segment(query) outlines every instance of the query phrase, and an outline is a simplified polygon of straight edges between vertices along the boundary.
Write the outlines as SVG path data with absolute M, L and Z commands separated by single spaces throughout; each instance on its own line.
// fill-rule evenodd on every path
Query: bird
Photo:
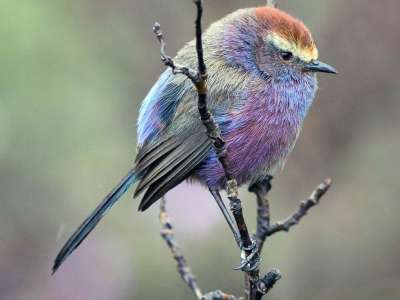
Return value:
M 264 175 L 272 176 L 282 169 L 298 138 L 304 121 L 315 98 L 318 86 L 316 73 L 338 73 L 335 68 L 319 60 L 318 49 L 310 31 L 302 21 L 277 8 L 264 6 L 240 9 L 211 24 L 203 34 L 204 59 L 208 70 L 208 105 L 226 143 L 227 157 L 229 169 L 239 186 L 253 182 Z M 199 116 L 197 105 L 197 93 L 191 81 L 184 75 L 175 73 L 169 68 L 164 71 L 150 90 L 141 105 L 137 122 L 137 154 L 133 166 L 118 184 L 83 222 L 67 241 L 57 256 L 52 269 L 54 274 L 66 259 L 82 242 L 109 210 L 135 184 L 134 198 L 141 196 L 139 211 L 144 211 L 176 186 L 186 180 L 197 182 L 207 187 L 220 206 L 222 200 L 219 191 L 225 187 L 226 181 L 225 174 Z M 178 64 L 193 68 L 197 66 L 195 40 L 185 44 L 173 60 Z M 236 230 L 222 203 L 221 209 L 233 232 Z

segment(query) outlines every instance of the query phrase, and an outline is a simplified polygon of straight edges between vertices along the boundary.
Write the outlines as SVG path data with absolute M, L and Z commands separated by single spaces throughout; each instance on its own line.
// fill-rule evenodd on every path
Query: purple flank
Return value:
M 284 163 L 288 155 L 292 149 L 301 130 L 302 124 L 314 97 L 317 86 L 316 80 L 311 76 L 305 81 L 300 84 L 295 81 L 271 81 L 266 85 L 253 84 L 243 95 L 247 100 L 246 104 L 243 109 L 230 112 L 230 125 L 227 129 L 222 126 L 228 150 L 230 167 L 239 185 L 245 183 L 258 174 L 271 174 Z M 200 178 L 212 187 L 223 187 L 224 183 L 223 169 L 220 165 L 214 152 L 211 152 L 206 161 L 196 170 L 196 177 Z

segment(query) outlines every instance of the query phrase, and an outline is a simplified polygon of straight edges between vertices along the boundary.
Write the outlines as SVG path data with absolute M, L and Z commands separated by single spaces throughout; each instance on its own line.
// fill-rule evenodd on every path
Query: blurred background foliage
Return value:
M 137 203 L 128 194 L 54 277 L 49 276 L 52 260 L 65 240 L 131 165 L 135 154 L 135 121 L 140 103 L 163 68 L 159 62 L 159 47 L 151 31 L 153 21 L 160 21 L 166 33 L 169 53 L 173 54 L 193 36 L 194 9 L 191 0 L 83 0 L 77 1 L 57 0 L 5 0 L 0 3 L 0 271 L 0 298 L 6 300 L 33 299 L 158 299 L 192 299 L 190 292 L 180 279 L 168 251 L 158 234 L 157 205 L 144 215 L 136 213 Z M 283 173 L 274 180 L 274 189 L 271 195 L 273 217 L 277 219 L 288 215 L 324 177 L 334 177 L 334 186 L 320 205 L 291 233 L 274 236 L 266 245 L 263 266 L 266 270 L 277 266 L 285 276 L 271 293 L 270 300 L 297 299 L 363 299 L 400 299 L 400 220 L 397 214 L 400 210 L 398 174 L 400 143 L 399 58 L 400 34 L 399 1 L 323 0 L 297 1 L 279 0 L 281 7 L 302 19 L 309 25 L 319 46 L 322 59 L 337 67 L 341 74 L 335 77 L 320 76 L 320 92 L 308 118 L 302 136 Z M 215 204 L 201 187 L 185 184 L 168 194 L 170 212 L 180 241 L 204 290 L 221 289 L 238 295 L 242 292 L 242 273 L 230 270 L 238 261 L 239 253 Z M 205 2 L 207 24 L 238 8 L 263 4 L 264 1 L 219 0 Z M 254 220 L 255 201 L 244 188 L 242 195 L 248 220 Z

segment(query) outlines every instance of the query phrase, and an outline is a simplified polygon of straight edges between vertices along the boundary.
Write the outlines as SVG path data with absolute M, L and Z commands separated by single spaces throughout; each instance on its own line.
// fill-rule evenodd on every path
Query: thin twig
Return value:
M 197 80 L 196 75 L 197 77 L 197 73 L 196 71 L 184 66 L 181 66 L 175 63 L 171 57 L 166 54 L 166 44 L 160 24 L 157 21 L 153 26 L 153 31 L 160 43 L 161 47 L 160 51 L 162 63 L 166 66 L 171 68 L 174 74 L 182 74 L 188 77 L 189 78 L 193 81 Z
M 266 237 L 266 233 L 268 232 L 270 225 L 270 216 L 269 203 L 267 196 L 272 187 L 271 182 L 274 177 L 267 175 L 259 178 L 250 184 L 249 191 L 255 193 L 257 197 L 257 227 L 255 237 L 258 247 L 259 254 L 261 257 L 261 253 Z M 275 269 L 260 279 L 259 268 L 258 268 L 253 271 L 252 277 L 245 275 L 245 294 L 249 300 L 261 299 L 263 295 L 269 292 L 269 291 L 276 282 L 281 278 L 279 270 Z M 268 286 L 272 287 L 271 288 L 266 288 Z
M 268 175 L 259 178 L 254 182 L 249 185 L 249 191 L 255 193 L 257 198 L 257 227 L 255 236 L 259 249 L 260 254 L 263 248 L 264 243 L 270 227 L 270 205 L 267 196 L 272 187 L 271 182 L 273 177 Z
M 177 263 L 177 268 L 178 272 L 183 280 L 193 292 L 197 299 L 202 300 L 237 300 L 237 298 L 231 295 L 229 295 L 221 291 L 216 291 L 208 293 L 203 295 L 200 288 L 197 283 L 196 277 L 192 272 L 185 258 L 183 253 L 176 240 L 172 224 L 168 215 L 166 208 L 166 201 L 164 196 L 160 201 L 160 207 L 159 218 L 162 230 L 160 232 L 162 237 L 165 241 L 173 256 L 173 257 Z
M 300 221 L 307 213 L 311 208 L 318 204 L 319 204 L 320 200 L 330 188 L 333 181 L 329 178 L 324 180 L 312 193 L 309 198 L 301 202 L 299 209 L 289 217 L 270 226 L 267 236 L 270 236 L 278 232 L 283 231 L 288 232 L 292 226 L 297 225 Z
M 277 269 L 273 269 L 272 271 L 268 273 L 262 278 L 257 281 L 257 290 L 253 299 L 256 300 L 260 300 L 273 288 L 277 281 L 279 281 L 282 277 L 279 270 Z
M 168 215 L 166 211 L 166 202 L 164 196 L 160 201 L 160 208 L 159 219 L 162 226 L 161 233 L 160 231 L 162 237 L 165 241 L 171 252 L 177 264 L 177 269 L 180 275 L 184 281 L 194 293 L 197 299 L 202 299 L 203 297 L 201 290 L 197 283 L 195 275 L 192 272 L 186 261 L 181 249 L 178 245 L 173 231 L 173 227 L 171 223 Z
M 249 186 L 249 191 L 255 193 L 257 197 L 257 232 L 256 230 L 255 238 L 259 246 L 260 255 L 267 237 L 281 231 L 289 231 L 290 228 L 298 223 L 307 213 L 310 208 L 318 204 L 321 199 L 329 189 L 332 183 L 331 179 L 327 179 L 316 188 L 308 199 L 301 202 L 299 210 L 285 220 L 272 225 L 270 223 L 270 207 L 267 195 L 271 188 L 272 176 L 266 176 L 260 178 Z M 254 288 L 248 292 L 250 300 L 260 300 L 273 286 L 281 277 L 279 270 L 275 269 L 254 283 Z M 258 268 L 253 276 L 257 278 L 259 274 Z
M 231 295 L 229 295 L 220 291 L 214 291 L 216 292 L 211 292 L 203 296 L 202 300 L 238 300 L 235 296 Z
M 208 103 L 207 70 L 204 59 L 202 37 L 202 17 L 203 9 L 202 0 L 194 0 L 197 8 L 196 29 L 196 49 L 198 61 L 198 74 L 199 81 L 193 83 L 195 84 L 198 94 L 198 109 L 202 121 L 207 130 L 207 133 L 213 141 L 214 149 L 223 168 L 225 174 L 226 184 L 226 190 L 230 203 L 230 207 L 238 228 L 242 244 L 244 248 L 247 256 L 251 254 L 253 245 L 243 214 L 243 211 L 240 199 L 238 197 L 238 187 L 237 182 L 230 170 L 228 161 L 225 141 L 223 140 L 219 126 L 216 122 L 208 108 Z M 256 256 L 255 261 L 259 260 Z

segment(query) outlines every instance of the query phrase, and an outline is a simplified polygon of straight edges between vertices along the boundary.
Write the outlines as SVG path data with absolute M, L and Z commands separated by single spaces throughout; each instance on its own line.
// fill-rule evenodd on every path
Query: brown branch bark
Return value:
M 332 183 L 331 179 L 326 179 L 315 189 L 307 200 L 301 202 L 299 209 L 293 214 L 284 220 L 271 225 L 270 220 L 270 205 L 267 196 L 272 187 L 271 183 L 272 177 L 270 176 L 265 176 L 250 185 L 249 191 L 255 193 L 257 198 L 257 230 L 255 236 L 255 238 L 258 244 L 260 256 L 265 242 L 268 237 L 276 233 L 283 231 L 288 231 L 293 226 L 298 224 L 299 222 L 313 206 L 317 205 L 321 199 L 329 189 Z M 255 287 L 248 291 L 248 299 L 253 300 L 259 300 L 266 294 L 281 277 L 279 270 L 275 269 L 259 280 L 254 283 Z M 259 270 L 255 270 L 254 278 L 259 276 Z
M 255 237 L 258 247 L 260 257 L 266 237 L 265 232 L 268 232 L 270 225 L 270 205 L 267 196 L 272 187 L 271 184 L 273 177 L 268 175 L 259 178 L 254 182 L 251 183 L 249 187 L 249 191 L 255 193 L 257 198 L 257 227 Z M 269 292 L 269 291 L 281 277 L 279 270 L 275 269 L 260 279 L 259 268 L 257 268 L 253 273 L 252 277 L 245 276 L 246 293 L 248 300 L 253 300 L 260 299 Z M 255 278 L 257 280 L 251 280 Z
M 197 8 L 197 15 L 195 24 L 196 30 L 196 49 L 198 61 L 198 67 L 197 80 L 192 80 L 198 92 L 198 108 L 200 116 L 209 136 L 213 141 L 214 149 L 223 168 L 225 173 L 226 183 L 226 190 L 230 203 L 231 210 L 237 224 L 239 231 L 240 237 L 244 247 L 250 249 L 252 242 L 246 223 L 243 216 L 243 212 L 240 199 L 238 197 L 238 188 L 236 180 L 230 170 L 227 157 L 228 155 L 225 145 L 225 141 L 223 140 L 219 126 L 215 121 L 211 113 L 208 108 L 207 68 L 204 61 L 202 37 L 202 23 L 203 7 L 202 0 L 193 0 Z M 250 255 L 251 251 L 246 251 L 246 255 Z
M 300 221 L 307 213 L 311 208 L 318 204 L 319 204 L 320 200 L 330 188 L 333 181 L 329 178 L 324 180 L 312 193 L 309 198 L 301 202 L 298 210 L 289 217 L 270 226 L 266 233 L 268 237 L 269 236 L 282 231 L 288 232 L 292 226 L 297 225 Z
M 160 207 L 159 218 L 162 228 L 160 233 L 162 237 L 165 241 L 173 256 L 177 264 L 177 268 L 178 272 L 183 280 L 189 287 L 195 295 L 198 300 L 202 299 L 203 297 L 201 290 L 197 283 L 196 278 L 189 267 L 180 247 L 179 246 L 176 240 L 172 225 L 166 210 L 166 202 L 164 196 L 160 201 Z
M 197 299 L 202 300 L 237 300 L 237 298 L 231 295 L 218 291 L 211 292 L 204 295 L 203 294 L 197 282 L 196 277 L 192 272 L 186 260 L 182 251 L 177 242 L 173 228 L 172 224 L 168 215 L 166 208 L 166 201 L 164 196 L 160 201 L 160 205 L 159 220 L 161 225 L 161 229 L 160 233 L 167 245 L 170 250 L 173 257 L 177 264 L 177 270 L 183 280 L 188 286 L 196 297 Z
M 226 181 L 226 190 L 230 203 L 230 207 L 238 228 L 242 245 L 245 250 L 246 257 L 253 253 L 254 246 L 250 235 L 243 215 L 243 211 L 240 199 L 238 197 L 238 188 L 236 180 L 230 171 L 227 156 L 228 156 L 225 145 L 225 141 L 223 140 L 219 126 L 215 121 L 208 107 L 207 68 L 204 59 L 202 37 L 202 26 L 203 4 L 203 0 L 194 0 L 197 10 L 197 15 L 195 23 L 196 33 L 196 48 L 198 63 L 198 68 L 196 71 L 184 66 L 177 66 L 174 62 L 172 58 L 165 54 L 165 43 L 159 23 L 154 24 L 153 30 L 161 44 L 161 52 L 162 62 L 176 73 L 181 73 L 187 76 L 195 86 L 198 94 L 198 108 L 201 120 L 207 131 L 208 135 L 213 142 L 213 147 L 224 170 Z M 257 256 L 253 258 L 257 262 Z
M 255 193 L 257 200 L 257 226 L 256 230 L 255 239 L 258 245 L 260 253 L 262 252 L 263 246 L 269 230 L 270 226 L 270 205 L 267 196 L 272 187 L 271 182 L 274 177 L 266 175 L 268 176 L 258 178 L 255 182 L 251 183 L 249 187 L 249 191 Z

